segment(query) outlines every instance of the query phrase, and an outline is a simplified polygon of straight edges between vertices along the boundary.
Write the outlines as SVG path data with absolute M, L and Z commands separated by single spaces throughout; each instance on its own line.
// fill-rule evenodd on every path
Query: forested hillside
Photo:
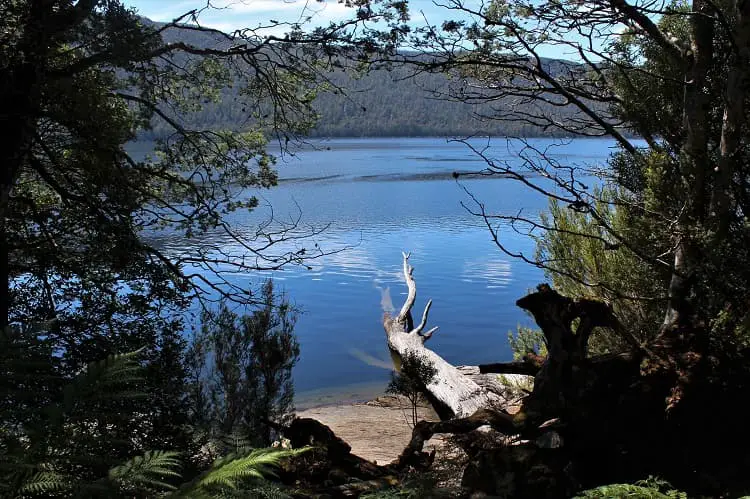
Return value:
M 562 136 L 561 130 L 545 128 L 517 120 L 502 120 L 509 109 L 527 104 L 517 99 L 508 98 L 489 103 L 484 101 L 474 104 L 448 99 L 448 94 L 455 94 L 456 88 L 469 85 L 469 80 L 452 78 L 441 72 L 418 72 L 415 66 L 407 64 L 370 68 L 366 71 L 343 70 L 322 74 L 330 82 L 316 91 L 313 106 L 320 118 L 307 134 L 320 137 L 444 136 L 469 136 L 480 135 L 503 136 Z M 196 127 L 239 130 L 249 128 L 248 109 L 236 105 L 236 96 L 224 90 L 221 101 L 206 103 L 200 111 L 180 116 Z M 194 30 L 171 28 L 162 32 L 166 43 L 184 42 L 196 46 L 213 46 L 221 36 Z M 572 107 L 543 105 L 542 113 L 562 122 L 576 112 Z M 163 136 L 171 128 L 156 121 L 152 131 L 141 136 L 150 139 Z M 569 67 L 572 63 L 548 60 L 550 72 L 555 73 Z
M 485 117 L 501 115 L 512 102 L 476 105 L 442 99 L 451 84 L 462 84 L 450 81 L 444 74 L 422 74 L 412 77 L 412 68 L 401 67 L 391 70 L 382 69 L 371 72 L 361 79 L 338 75 L 335 80 L 348 90 L 346 94 L 322 93 L 314 103 L 320 115 L 320 122 L 312 133 L 321 136 L 460 136 L 481 135 L 504 136 L 537 136 L 550 134 L 539 128 L 520 122 L 510 123 Z M 561 116 L 564 111 L 555 110 Z

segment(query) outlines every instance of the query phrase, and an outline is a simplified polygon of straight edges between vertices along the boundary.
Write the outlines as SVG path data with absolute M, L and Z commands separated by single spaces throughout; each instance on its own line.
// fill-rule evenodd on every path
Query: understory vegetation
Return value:
M 426 385 L 434 381 L 437 374 L 437 371 L 432 364 L 416 355 L 412 354 L 406 356 L 401 359 L 399 371 L 392 373 L 390 381 L 386 389 L 386 393 L 390 394 L 403 396 L 408 401 L 410 412 L 410 419 L 412 428 L 416 426 L 419 420 L 418 409 L 420 402 L 424 401 L 424 394 L 426 390 Z

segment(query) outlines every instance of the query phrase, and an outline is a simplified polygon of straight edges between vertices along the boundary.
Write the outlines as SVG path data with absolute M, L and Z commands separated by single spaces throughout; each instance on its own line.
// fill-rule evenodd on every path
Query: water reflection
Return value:
M 464 262 L 464 268 L 462 277 L 465 282 L 485 282 L 487 288 L 503 288 L 508 286 L 512 281 L 511 262 L 497 257 L 491 257 L 488 259 L 475 259 Z
M 296 156 L 285 156 L 280 164 L 281 184 L 274 189 L 248 192 L 260 197 L 263 205 L 253 213 L 233 213 L 228 221 L 252 238 L 258 225 L 272 216 L 281 221 L 298 220 L 304 230 L 327 229 L 308 240 L 281 243 L 274 252 L 296 251 L 303 247 L 326 251 L 347 250 L 307 262 L 308 267 L 292 266 L 280 272 L 243 273 L 229 268 L 229 279 L 244 286 L 253 286 L 272 276 L 304 312 L 296 327 L 303 351 L 295 375 L 297 391 L 328 388 L 354 383 L 387 383 L 387 350 L 381 322 L 383 312 L 399 308 L 406 292 L 401 273 L 401 251 L 411 251 L 418 291 L 416 307 L 421 310 L 428 297 L 434 300 L 429 324 L 441 326 L 430 345 L 450 362 L 463 363 L 491 362 L 510 358 L 506 334 L 519 323 L 530 324 L 529 318 L 514 305 L 514 301 L 544 278 L 539 270 L 502 255 L 493 243 L 483 221 L 472 216 L 460 203 L 471 202 L 462 185 L 496 213 L 537 215 L 547 204 L 547 200 L 510 180 L 461 179 L 458 186 L 450 174 L 454 171 L 477 171 L 484 166 L 463 145 L 438 139 L 365 139 L 322 142 L 322 148 L 300 150 Z M 194 250 L 196 245 L 218 248 L 240 260 L 247 250 L 224 234 L 216 233 L 189 240 L 167 234 L 159 235 L 159 245 L 173 254 Z M 557 160 L 573 163 L 602 163 L 610 153 L 610 142 L 586 140 L 559 145 Z M 509 250 L 533 254 L 533 241 L 508 230 L 501 236 Z M 518 161 L 503 140 L 492 154 L 505 160 Z M 536 142 L 544 148 L 555 141 Z

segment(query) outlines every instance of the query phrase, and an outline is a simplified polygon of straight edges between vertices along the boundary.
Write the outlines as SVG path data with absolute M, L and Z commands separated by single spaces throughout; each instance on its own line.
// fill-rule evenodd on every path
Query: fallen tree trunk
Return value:
M 480 373 L 509 374 L 515 374 L 531 376 L 535 376 L 541 368 L 541 363 L 524 360 L 522 361 L 514 361 L 501 363 L 481 364 L 478 367 Z
M 575 300 L 560 295 L 543 284 L 537 291 L 519 300 L 516 304 L 532 314 L 544 333 L 548 348 L 547 357 L 529 355 L 521 361 L 479 366 L 480 373 L 499 372 L 514 375 L 534 375 L 534 385 L 530 394 L 523 398 L 520 410 L 514 415 L 486 409 L 448 421 L 419 423 L 414 429 L 411 440 L 395 463 L 395 467 L 416 466 L 425 461 L 424 442 L 437 433 L 466 434 L 472 451 L 462 484 L 472 490 L 491 495 L 525 498 L 548 497 L 568 497 L 581 483 L 607 476 L 602 466 L 619 459 L 630 464 L 619 452 L 622 447 L 633 453 L 632 442 L 646 443 L 654 434 L 642 435 L 643 429 L 631 423 L 645 406 L 631 403 L 641 394 L 636 385 L 635 399 L 623 398 L 639 375 L 640 361 L 646 350 L 633 342 L 634 352 L 589 358 L 587 354 L 588 339 L 595 328 L 602 327 L 621 335 L 621 328 L 606 304 L 588 299 Z M 489 426 L 503 435 L 516 438 L 514 446 L 500 442 L 496 447 L 484 447 L 480 435 L 472 436 L 474 429 Z M 406 267 L 405 272 L 409 285 L 411 268 Z M 475 439 L 480 444 L 474 447 L 471 439 Z M 637 465 L 645 460 L 634 460 Z
M 519 398 L 519 391 L 526 392 L 533 386 L 533 374 L 520 374 L 512 371 L 499 377 L 496 373 L 486 372 L 482 372 L 481 366 L 455 366 L 459 371 L 483 388 L 502 397 L 506 401 L 505 410 L 518 405 Z
M 546 419 L 576 412 L 576 408 L 592 387 L 593 359 L 588 358 L 588 342 L 594 328 L 605 328 L 624 337 L 636 351 L 643 351 L 643 347 L 621 327 L 608 305 L 599 301 L 587 299 L 575 300 L 561 295 L 544 284 L 537 287 L 537 291 L 517 300 L 516 305 L 531 313 L 545 336 L 548 353 L 535 376 L 533 392 L 524 400 L 522 411 L 542 419 Z M 606 370 L 613 359 L 608 359 L 597 365 Z M 631 356 L 628 365 L 634 365 Z
M 515 424 L 512 416 L 506 413 L 484 409 L 482 409 L 467 417 L 437 422 L 421 421 L 414 427 L 411 440 L 397 460 L 392 465 L 398 469 L 403 469 L 415 463 L 424 462 L 424 457 L 422 451 L 425 443 L 436 434 L 446 433 L 453 434 L 461 434 L 473 431 L 483 426 L 489 426 L 505 434 L 510 434 L 516 431 Z
M 403 253 L 403 272 L 408 291 L 407 297 L 399 313 L 394 318 L 389 314 L 385 315 L 383 323 L 387 338 L 388 347 L 398 360 L 412 353 L 433 366 L 437 372 L 433 380 L 426 386 L 428 399 L 432 404 L 441 419 L 460 418 L 467 417 L 482 409 L 501 409 L 506 403 L 504 398 L 480 386 L 465 375 L 433 351 L 425 347 L 425 343 L 437 329 L 437 326 L 425 331 L 428 316 L 432 301 L 428 301 L 419 324 L 414 326 L 411 312 L 416 296 L 416 284 L 412 275 L 414 269 L 408 264 L 409 254 Z
M 504 435 L 516 436 L 515 445 L 496 444 L 473 446 L 462 484 L 470 490 L 492 496 L 527 498 L 572 496 L 579 490 L 607 483 L 628 483 L 653 474 L 671 482 L 675 487 L 700 496 L 743 495 L 749 488 L 745 412 L 737 409 L 737 400 L 743 400 L 750 378 L 747 360 L 750 349 L 739 350 L 731 340 L 715 342 L 712 358 L 698 353 L 690 341 L 681 338 L 641 344 L 615 317 L 608 305 L 599 301 L 565 297 L 543 284 L 515 304 L 531 313 L 545 336 L 548 354 L 545 358 L 528 356 L 524 361 L 481 366 L 478 371 L 535 375 L 532 392 L 524 398 L 519 412 L 511 416 L 501 411 L 486 410 L 481 396 L 462 398 L 476 383 L 458 382 L 458 393 L 450 393 L 447 385 L 429 387 L 430 395 L 455 408 L 453 421 L 419 422 L 395 467 L 414 466 L 430 461 L 422 450 L 425 441 L 437 433 L 466 434 L 461 441 L 482 442 L 482 436 L 471 433 L 477 428 L 491 426 Z M 415 328 L 410 313 L 416 291 L 405 254 L 404 273 L 410 293 L 398 317 L 384 319 L 390 350 L 403 355 L 411 351 L 435 360 L 441 379 L 454 380 L 457 369 L 423 346 L 434 330 L 422 334 L 430 304 Z M 626 352 L 588 357 L 588 340 L 596 327 L 620 336 L 632 347 Z M 685 331 L 684 337 L 690 339 L 691 331 Z M 468 408 L 480 407 L 473 413 Z

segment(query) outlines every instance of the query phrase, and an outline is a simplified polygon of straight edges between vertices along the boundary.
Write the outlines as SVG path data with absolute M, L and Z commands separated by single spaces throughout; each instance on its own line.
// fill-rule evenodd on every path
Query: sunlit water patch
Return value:
M 307 241 L 290 243 L 282 250 L 316 246 L 325 252 L 346 250 L 276 272 L 239 273 L 227 267 L 229 281 L 242 286 L 253 287 L 271 276 L 303 312 L 296 329 L 301 345 L 301 359 L 294 373 L 297 392 L 320 393 L 349 393 L 348 386 L 385 386 L 388 376 L 389 357 L 381 324 L 383 312 L 400 308 L 405 292 L 401 270 L 401 251 L 411 251 L 418 289 L 417 307 L 420 311 L 428 298 L 434 299 L 429 324 L 441 326 L 430 345 L 450 362 L 468 364 L 510 359 L 506 333 L 520 323 L 531 324 L 531 320 L 513 304 L 517 299 L 545 278 L 539 270 L 503 254 L 491 239 L 484 221 L 471 215 L 461 203 L 471 208 L 473 201 L 464 189 L 496 213 L 537 217 L 548 201 L 513 181 L 471 178 L 454 181 L 452 171 L 480 171 L 485 165 L 463 145 L 438 139 L 342 139 L 323 142 L 281 159 L 278 166 L 282 181 L 276 189 L 252 191 L 262 201 L 255 213 L 230 215 L 233 226 L 251 236 L 258 223 L 272 215 L 278 220 L 295 221 L 320 233 Z M 538 146 L 568 165 L 603 165 L 610 153 L 612 144 L 601 140 L 579 140 L 548 150 L 553 141 L 535 141 Z M 241 260 L 245 250 L 230 239 L 217 234 L 200 241 L 166 237 L 160 243 L 168 252 L 179 253 L 199 244 L 213 245 Z M 509 250 L 533 256 L 533 241 L 509 228 L 502 228 L 499 235 Z M 503 139 L 493 153 L 504 161 L 518 160 Z

